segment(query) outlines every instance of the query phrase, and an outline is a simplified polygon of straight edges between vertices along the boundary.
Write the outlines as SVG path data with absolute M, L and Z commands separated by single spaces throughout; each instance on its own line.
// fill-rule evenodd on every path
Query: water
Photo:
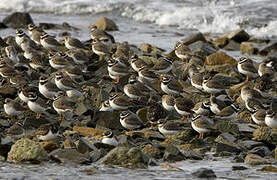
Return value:
M 66 22 L 81 29 L 77 31 L 71 31 L 72 36 L 85 40 L 89 39 L 89 25 L 102 16 L 108 17 L 114 20 L 119 27 L 120 31 L 112 32 L 117 42 L 127 41 L 138 46 L 142 43 L 146 42 L 163 48 L 168 52 L 172 50 L 177 40 L 181 39 L 184 35 L 199 31 L 209 34 L 213 37 L 218 36 L 235 29 L 244 28 L 247 32 L 256 37 L 269 38 L 277 38 L 277 1 L 274 0 L 168 0 L 87 0 L 0 0 L 0 22 L 6 15 L 16 11 L 25 11 L 30 12 L 36 24 L 40 22 L 61 23 Z M 28 165 L 12 164 L 4 162 L 0 163 L 0 179 L 91 179 L 177 179 L 192 178 L 191 173 L 200 167 L 212 168 L 220 179 L 236 179 L 240 178 L 251 179 L 261 178 L 268 179 L 272 178 L 273 173 L 264 173 L 256 170 L 261 166 L 251 167 L 248 170 L 236 172 L 231 170 L 233 165 L 239 165 L 248 166 L 242 163 L 231 163 L 230 159 L 226 158 L 222 158 L 214 159 L 210 158 L 202 161 L 183 161 L 172 165 L 182 169 L 179 171 L 175 171 L 166 169 L 161 166 L 150 167 L 146 170 L 130 170 L 122 168 L 110 168 L 99 166 L 90 172 L 89 169 L 94 169 L 95 164 L 88 166 L 83 166 L 61 165 L 53 163 L 44 163 L 40 165 Z M 3 37 L 16 34 L 14 29 L 5 29 L 0 31 L 0 36 Z M 49 33 L 57 36 L 58 39 L 63 39 L 57 35 L 63 30 L 53 31 L 50 30 Z M 231 55 L 240 55 L 232 52 Z

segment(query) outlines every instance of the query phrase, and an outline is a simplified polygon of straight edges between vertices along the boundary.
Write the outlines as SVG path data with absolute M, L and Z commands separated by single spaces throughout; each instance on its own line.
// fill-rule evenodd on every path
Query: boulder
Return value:
M 258 155 L 254 154 L 247 154 L 247 156 L 246 156 L 244 161 L 246 164 L 253 165 L 258 165 L 270 163 L 269 162 L 267 159 L 263 158 Z
M 92 128 L 87 127 L 75 126 L 73 127 L 73 131 L 79 132 L 81 134 L 85 136 L 88 136 L 89 135 L 94 137 L 98 139 L 101 139 L 103 135 L 104 131 L 104 130 Z
M 240 45 L 240 52 L 243 54 L 247 54 L 251 55 L 256 54 L 258 53 L 258 49 L 255 47 L 253 43 L 247 42 L 242 42 Z
M 81 164 L 85 164 L 89 162 L 89 156 L 84 154 L 79 153 L 76 149 L 67 148 L 65 149 L 58 149 L 53 151 L 49 154 L 51 158 L 55 160 L 60 163 L 72 163 Z
M 26 138 L 19 139 L 21 140 L 16 141 L 14 145 L 13 144 L 10 151 L 8 154 L 8 161 L 13 162 L 24 162 L 26 161 L 38 163 L 42 161 L 47 160 L 48 158 L 47 152 L 43 149 L 39 143 Z
M 223 133 L 228 132 L 234 134 L 239 134 L 239 130 L 238 125 L 234 123 L 230 123 L 229 121 L 224 121 L 216 124 L 216 129 L 221 132 Z
M 219 51 L 217 52 L 212 54 L 206 57 L 205 62 L 206 65 L 212 65 L 210 66 L 218 65 L 229 64 L 235 67 L 237 66 L 237 61 L 232 57 L 223 52 Z
M 165 152 L 163 158 L 164 161 L 172 162 L 184 160 L 185 158 L 184 154 L 182 153 L 178 147 L 172 144 L 170 144 L 166 147 Z
M 94 116 L 93 119 L 94 122 L 96 122 L 96 125 L 102 127 L 107 128 L 113 130 L 122 130 L 123 128 L 120 122 L 119 113 L 120 112 L 115 111 L 111 112 L 97 111 Z
M 215 140 L 215 142 L 219 142 L 217 143 L 223 142 L 221 143 L 228 142 L 232 142 L 236 141 L 236 137 L 231 134 L 227 132 L 228 133 L 223 133 L 218 136 Z
M 46 30 L 52 29 L 67 30 L 77 30 L 79 29 L 70 25 L 66 22 L 61 23 L 63 24 L 48 23 L 39 23 L 38 27 L 41 29 Z
M 218 48 L 222 48 L 228 44 L 229 40 L 227 37 L 218 37 L 220 38 L 216 38 L 214 41 L 215 46 L 220 47 Z
M 181 40 L 185 45 L 189 45 L 195 42 L 200 41 L 206 42 L 206 38 L 204 36 L 201 32 L 197 32 L 197 33 L 188 34 L 188 35 L 181 39 Z
M 144 53 L 149 54 L 159 54 L 165 51 L 165 50 L 162 49 L 156 46 L 146 43 L 142 43 L 140 46 L 140 51 L 141 49 Z
M 241 170 L 239 171 L 249 169 L 247 167 L 243 166 L 232 166 L 232 171 L 236 171 Z
M 268 55 L 269 53 L 273 53 L 275 52 L 276 54 L 277 46 L 277 40 L 275 40 L 268 43 L 268 44 L 260 48 L 259 54 L 262 55 Z
M 256 147 L 252 149 L 249 151 L 248 152 L 248 153 L 255 154 L 259 155 L 259 156 L 263 157 L 271 155 L 271 152 L 268 147 L 264 146 L 258 146 L 260 147 Z
M 263 168 L 259 169 L 259 171 L 268 172 L 272 172 L 277 173 L 277 167 L 275 166 L 264 166 Z
M 13 28 L 27 28 L 27 25 L 30 24 L 34 24 L 33 20 L 29 13 L 21 12 L 17 12 L 13 13 L 9 15 L 3 19 L 3 23 L 7 26 Z
M 238 144 L 243 147 L 247 149 L 253 149 L 255 147 L 261 146 L 265 145 L 261 142 L 250 140 L 243 140 L 245 141 L 240 141 Z
M 102 17 L 98 19 L 95 23 L 95 24 L 97 27 L 99 29 L 107 31 L 117 31 L 118 29 L 118 27 L 114 21 L 110 19 L 105 17 Z
M 243 42 L 244 41 L 248 41 L 250 37 L 250 35 L 242 29 L 238 29 L 238 30 L 233 31 L 227 34 L 226 37 L 231 40 L 233 40 L 239 43 Z
M 253 140 L 262 141 L 266 142 L 273 145 L 277 145 L 277 133 L 273 131 L 270 130 L 270 128 L 263 128 L 261 127 L 257 129 L 253 132 Z
M 188 46 L 194 54 L 199 56 L 203 58 L 205 58 L 205 57 L 210 55 L 216 52 L 216 49 L 210 44 L 206 42 L 200 41 L 198 41 L 193 43 Z
M 57 142 L 51 141 L 44 141 L 40 142 L 40 144 L 44 150 L 48 151 L 46 152 L 51 152 L 52 151 L 59 148 L 59 144 Z
M 216 178 L 216 176 L 213 170 L 205 168 L 201 168 L 192 173 L 193 176 L 197 178 L 203 178 L 207 179 L 212 178 Z
M 228 152 L 235 153 L 237 154 L 241 152 L 241 150 L 239 146 L 234 143 L 228 142 L 228 143 L 226 142 L 224 143 L 217 143 L 216 146 L 216 152 L 217 154 L 223 152 Z
M 146 156 L 139 148 L 135 147 L 131 148 L 127 147 L 117 147 L 112 150 L 105 156 L 100 160 L 102 164 L 108 165 L 112 165 L 129 168 L 135 169 L 133 168 L 147 168 L 148 164 L 148 159 Z
M 151 156 L 152 157 L 158 159 L 162 157 L 161 155 L 161 151 L 156 147 L 151 144 L 149 144 L 145 145 L 142 149 L 142 152 L 146 154 Z
M 237 42 L 233 40 L 230 40 L 227 45 L 223 48 L 224 50 L 233 51 L 239 51 L 240 49 L 240 44 Z

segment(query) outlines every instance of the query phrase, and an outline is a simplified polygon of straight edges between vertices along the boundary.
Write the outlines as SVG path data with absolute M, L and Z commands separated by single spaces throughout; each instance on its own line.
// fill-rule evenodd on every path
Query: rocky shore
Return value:
M 29 24 L 36 24 L 28 13 L 14 13 L 3 20 L 0 24 L 0 28 L 17 28 L 17 34 L 12 33 L 7 37 L 0 37 L 1 57 L 1 62 L 11 68 L 12 73 L 8 73 L 4 67 L 0 66 L 2 81 L 0 88 L 0 123 L 1 133 L 0 154 L 1 160 L 14 163 L 40 163 L 44 162 L 88 165 L 93 164 L 134 169 L 143 169 L 162 164 L 164 168 L 178 170 L 178 168 L 169 164 L 189 160 L 203 161 L 213 157 L 231 158 L 233 163 L 245 163 L 245 166 L 233 166 L 233 171 L 243 171 L 249 166 L 264 165 L 259 171 L 270 172 L 277 172 L 276 160 L 277 156 L 277 132 L 274 126 L 270 127 L 265 122 L 261 125 L 254 123 L 252 115 L 262 108 L 265 112 L 264 119 L 272 112 L 277 112 L 276 101 L 277 93 L 276 78 L 277 62 L 276 55 L 277 49 L 276 42 L 266 39 L 257 39 L 241 29 L 214 39 L 201 33 L 190 34 L 182 39 L 170 53 L 165 50 L 150 44 L 144 43 L 139 47 L 134 46 L 131 42 L 116 42 L 108 43 L 104 39 L 99 46 L 104 47 L 103 54 L 93 48 L 95 41 L 91 39 L 80 43 L 80 47 L 69 48 L 66 44 L 66 37 L 70 35 L 70 31 L 75 31 L 79 28 L 66 24 L 38 24 L 39 32 L 58 29 L 62 29 L 64 33 L 57 35 L 63 38 L 56 38 L 60 46 L 49 49 L 42 44 L 36 43 L 34 49 L 30 42 L 35 41 L 28 38 L 28 43 L 17 44 L 16 39 L 20 28 L 25 32 L 24 36 L 29 37 L 27 28 Z M 62 73 L 74 84 L 71 89 L 61 89 L 55 93 L 64 96 L 66 100 L 61 103 L 65 111 L 57 111 L 53 104 L 62 96 L 45 97 L 38 88 L 42 76 L 46 76 L 48 80 L 54 84 L 58 73 Z M 8 97 L 22 106 L 26 105 L 19 96 L 20 92 L 27 87 L 31 87 L 28 93 L 37 95 L 45 104 L 46 108 L 41 112 L 34 112 L 27 101 L 28 107 L 16 114 L 8 114 L 4 106 Z M 130 84 L 130 76 L 134 76 L 138 79 L 142 70 L 135 70 L 131 64 L 135 54 L 156 81 L 151 82 L 143 81 L 142 85 L 147 85 L 146 92 L 142 92 L 146 86 L 136 86 L 133 97 L 125 91 L 126 85 Z M 231 98 L 225 101 L 227 108 L 234 104 L 239 106 L 239 110 L 233 118 L 224 120 L 220 113 L 214 113 L 210 110 L 212 96 L 218 97 L 226 93 Z M 249 77 L 238 69 L 239 60 L 229 55 L 233 51 L 240 51 L 243 57 L 258 57 L 262 62 L 251 61 L 256 70 L 255 77 Z M 115 22 L 104 17 L 93 23 L 107 39 L 107 31 L 120 31 Z M 246 100 L 242 95 L 242 90 L 245 86 L 256 92 L 267 95 L 261 96 L 264 101 L 248 105 L 257 99 Z M 224 90 L 219 93 L 208 92 L 204 89 L 202 83 L 211 79 L 224 86 Z M 192 173 L 192 177 L 205 178 L 216 178 L 216 173 L 213 169 L 202 168 Z M 203 128 L 207 130 L 202 139 L 197 129 L 192 127 L 192 123 L 201 118 L 213 121 L 212 126 L 205 122 Z M 64 60 L 65 68 L 56 68 L 51 65 L 49 60 L 53 52 Z M 178 93 L 172 93 L 162 88 L 161 84 L 165 83 L 165 77 L 173 78 L 177 82 L 173 88 Z M 69 52 L 82 48 L 84 63 L 78 63 Z M 31 51 L 39 52 L 42 62 L 38 63 L 41 67 L 36 69 L 30 64 L 37 62 L 34 56 L 27 58 Z M 111 104 L 114 94 L 124 99 L 125 103 L 118 109 Z M 173 98 L 172 110 L 168 111 L 162 102 L 166 94 Z M 119 66 L 119 73 L 112 76 L 108 67 L 112 67 L 112 60 L 125 65 Z M 160 73 L 161 64 L 167 57 L 172 62 L 169 71 Z M 204 102 L 209 102 L 207 114 L 198 113 L 196 107 Z M 178 113 L 177 98 L 184 102 L 181 108 L 192 107 L 184 110 L 188 114 Z M 273 70 L 261 75 L 258 71 L 262 63 Z M 78 90 L 82 94 L 72 97 L 68 96 L 68 90 Z M 199 76 L 201 88 L 196 88 L 191 82 Z M 77 78 L 68 72 L 77 67 L 79 73 Z M 176 53 L 180 43 L 183 47 L 182 52 L 184 58 Z M 133 117 L 129 125 L 123 122 L 129 115 Z M 47 135 L 50 131 L 56 135 L 51 138 Z M 166 129 L 166 122 L 172 123 Z M 173 133 L 162 131 L 161 127 Z M 104 51 L 107 46 L 110 52 Z M 9 46 L 15 54 L 9 51 Z M 110 141 L 114 137 L 116 142 Z M 250 105 L 254 111 L 249 110 Z M 105 137 L 110 140 L 104 141 Z

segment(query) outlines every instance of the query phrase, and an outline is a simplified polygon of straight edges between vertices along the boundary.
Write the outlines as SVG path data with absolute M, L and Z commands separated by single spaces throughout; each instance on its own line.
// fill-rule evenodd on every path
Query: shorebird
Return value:
M 120 122 L 123 127 L 127 129 L 132 131 L 133 130 L 138 129 L 144 126 L 144 124 L 140 118 L 134 113 L 128 110 L 126 111 L 122 111 L 120 114 Z
M 248 58 L 243 57 L 241 58 L 240 58 L 238 63 L 237 66 L 238 71 L 242 74 L 246 75 L 246 79 L 245 81 L 247 82 L 249 78 L 256 78 L 258 76 L 258 72 L 256 68 L 254 67 L 253 62 L 252 60 Z
M 163 119 L 159 119 L 161 120 L 158 120 L 158 128 L 159 132 L 163 134 L 164 135 L 175 135 L 179 133 L 180 131 L 184 130 L 184 123 L 182 122 L 170 120 L 171 121 L 167 121 Z
M 106 131 L 105 131 L 103 135 L 104 135 L 101 141 L 102 143 L 114 146 L 118 146 L 119 143 L 116 137 L 117 136 L 114 136 L 113 132 L 108 130 Z
M 212 120 L 205 116 L 201 115 L 197 115 L 196 117 L 192 118 L 191 125 L 193 129 L 199 133 L 199 139 L 203 139 L 204 137 L 204 133 L 207 133 L 213 130 L 214 122 Z

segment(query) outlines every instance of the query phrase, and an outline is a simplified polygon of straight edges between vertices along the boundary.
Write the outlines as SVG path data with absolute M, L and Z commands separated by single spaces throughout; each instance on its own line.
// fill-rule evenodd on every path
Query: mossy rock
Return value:
M 140 60 L 141 59 L 149 65 L 152 66 L 158 62 L 158 59 L 153 57 L 147 56 L 139 56 Z
M 242 110 L 244 111 L 240 111 L 236 118 L 237 119 L 242 119 L 246 121 L 248 122 L 246 123 L 252 123 L 251 113 L 246 109 Z
M 13 162 L 24 162 L 26 161 L 38 163 L 48 159 L 48 155 L 46 151 L 43 149 L 39 143 L 26 138 L 21 138 L 23 139 L 18 140 L 12 147 L 9 153 L 8 154 L 8 161 Z
M 218 122 L 216 125 L 216 129 L 222 133 L 230 132 L 231 133 L 235 134 L 239 134 L 239 129 L 237 124 L 229 122 L 230 121 L 221 121 L 223 122 Z
M 206 65 L 215 66 L 213 65 L 218 65 L 229 64 L 235 67 L 237 66 L 237 61 L 232 57 L 228 55 L 224 52 L 220 51 L 217 52 L 212 54 L 206 57 L 205 62 Z
M 135 168 L 147 168 L 148 163 L 148 159 L 146 156 L 139 148 L 135 147 L 131 148 L 127 147 L 117 147 L 110 151 L 107 155 L 102 158 L 101 163 L 107 165 L 113 165 L 128 168 L 134 169 Z
M 161 150 L 155 147 L 151 144 L 149 144 L 145 145 L 142 149 L 142 152 L 153 157 L 158 159 L 161 158 Z

